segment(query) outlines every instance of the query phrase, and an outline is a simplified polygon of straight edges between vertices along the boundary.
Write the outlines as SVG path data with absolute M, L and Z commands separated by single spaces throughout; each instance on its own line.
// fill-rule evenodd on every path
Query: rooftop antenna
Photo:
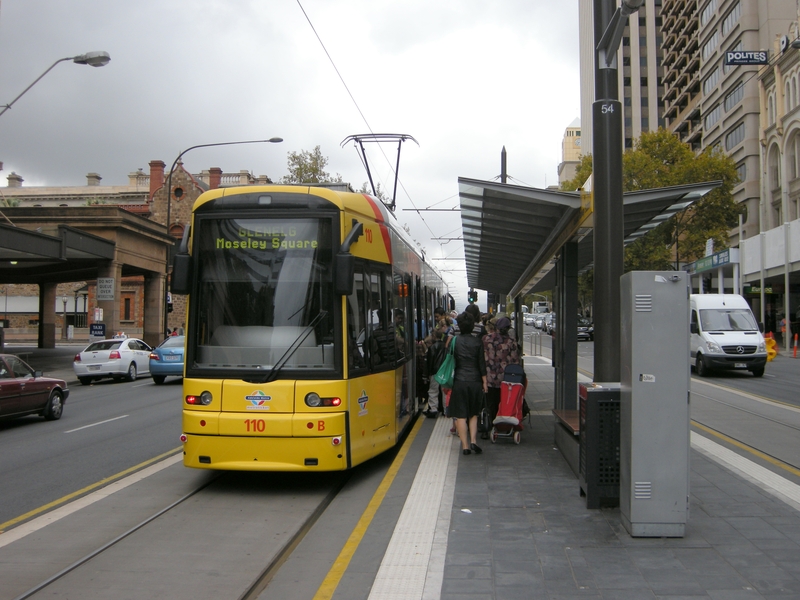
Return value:
M 400 153 L 403 141 L 410 140 L 419 145 L 419 144 L 411 135 L 405 134 L 357 134 L 346 137 L 340 144 L 342 147 L 347 143 L 351 141 L 356 145 L 359 155 L 366 170 L 373 193 L 377 197 L 377 193 L 376 186 L 373 180 L 366 155 L 364 143 L 375 142 L 379 143 L 383 142 L 398 141 L 396 165 L 394 172 L 395 178 L 391 204 L 386 205 L 389 210 L 394 211 L 396 206 L 396 194 L 399 175 L 399 169 Z

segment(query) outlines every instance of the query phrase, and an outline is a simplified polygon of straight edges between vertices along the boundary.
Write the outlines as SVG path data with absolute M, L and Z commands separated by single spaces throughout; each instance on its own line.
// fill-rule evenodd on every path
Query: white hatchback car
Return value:
M 126 379 L 133 382 L 139 374 L 149 374 L 149 358 L 152 348 L 141 340 L 133 338 L 124 339 L 110 339 L 93 342 L 74 357 L 73 364 L 75 374 L 83 385 L 89 385 L 93 380 L 110 377 L 116 380 Z

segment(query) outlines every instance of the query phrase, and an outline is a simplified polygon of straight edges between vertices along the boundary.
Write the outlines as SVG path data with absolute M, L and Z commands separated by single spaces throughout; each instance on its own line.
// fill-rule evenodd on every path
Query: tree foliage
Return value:
M 376 197 L 385 203 L 391 202 L 391 199 L 382 187 L 380 182 L 377 183 L 375 192 L 374 194 L 372 188 L 368 182 L 364 182 L 358 192 L 359 193 L 372 195 Z
M 575 191 L 582 188 L 592 173 L 592 155 L 590 154 L 581 155 L 578 167 L 576 169 L 576 173 L 573 178 L 562 183 L 561 188 L 562 191 Z
M 703 257 L 707 239 L 713 238 L 715 250 L 728 248 L 729 232 L 736 224 L 742 208 L 733 200 L 732 189 L 739 181 L 735 161 L 717 148 L 710 148 L 697 155 L 674 135 L 663 129 L 654 132 L 642 134 L 634 149 L 623 154 L 623 187 L 628 191 L 720 180 L 721 186 L 712 190 L 699 201 L 677 214 L 626 249 L 626 270 L 639 269 L 663 269 L 669 266 L 679 270 L 681 264 Z M 669 259 L 664 253 L 663 248 L 668 248 Z
M 715 250 L 728 248 L 729 230 L 736 225 L 741 208 L 733 199 L 732 190 L 739 180 L 735 162 L 718 148 L 710 148 L 697 155 L 674 135 L 661 128 L 657 132 L 643 133 L 632 150 L 627 150 L 623 155 L 623 188 L 625 192 L 720 180 L 723 184 L 710 192 L 702 199 L 627 246 L 625 250 L 625 270 L 667 270 L 680 268 L 680 264 L 696 260 L 703 256 L 707 239 L 713 238 Z M 575 178 L 562 184 L 562 190 L 574 190 L 582 186 L 592 168 L 592 155 L 583 155 Z
M 287 167 L 289 174 L 285 176 L 281 179 L 281 183 L 292 184 L 306 184 L 332 182 L 342 182 L 342 178 L 339 173 L 334 176 L 324 170 L 328 163 L 328 158 L 322 155 L 319 144 L 311 151 L 289 152 L 287 156 Z

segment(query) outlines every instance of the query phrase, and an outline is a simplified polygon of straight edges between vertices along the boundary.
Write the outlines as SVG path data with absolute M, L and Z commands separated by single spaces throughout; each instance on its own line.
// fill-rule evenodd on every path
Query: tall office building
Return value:
M 623 105 L 624 119 L 624 149 L 633 148 L 634 142 L 645 132 L 656 131 L 659 126 L 665 126 L 661 61 L 662 57 L 661 13 L 663 0 L 646 0 L 638 12 L 630 16 L 622 40 L 618 56 L 619 98 Z M 594 47 L 593 2 L 581 1 L 579 7 L 582 145 L 585 151 L 592 152 L 592 104 L 594 100 Z
M 701 115 L 700 47 L 698 34 L 699 28 L 698 0 L 665 0 L 662 5 L 663 73 L 665 116 L 665 125 L 668 130 L 678 136 L 681 141 L 690 145 L 696 153 L 702 149 L 703 129 Z
M 759 116 L 758 66 L 725 66 L 725 52 L 740 50 L 771 50 L 774 40 L 789 33 L 798 16 L 798 0 L 647 0 L 639 12 L 631 16 L 620 51 L 620 95 L 625 111 L 625 149 L 644 131 L 652 131 L 663 125 L 696 151 L 718 146 L 735 160 L 742 181 L 734 190 L 734 199 L 744 205 L 743 238 L 757 235 L 762 229 L 759 207 L 761 170 L 760 165 Z M 579 11 L 581 38 L 581 114 L 584 147 L 591 148 L 591 108 L 594 93 L 593 2 L 581 2 Z M 731 232 L 731 246 L 738 246 L 738 229 Z M 638 44 L 632 32 L 638 30 Z
M 699 39 L 701 91 L 700 109 L 703 129 L 702 148 L 719 147 L 735 160 L 741 181 L 734 190 L 734 199 L 744 205 L 743 224 L 743 239 L 759 234 L 762 229 L 760 213 L 760 183 L 761 179 L 759 125 L 760 112 L 758 72 L 765 67 L 751 66 L 728 66 L 724 64 L 726 51 L 744 51 L 771 50 L 775 39 L 788 33 L 797 18 L 797 0 L 707 0 L 699 6 Z M 738 231 L 732 231 L 731 246 L 739 245 Z M 682 0 L 666 0 L 676 4 Z

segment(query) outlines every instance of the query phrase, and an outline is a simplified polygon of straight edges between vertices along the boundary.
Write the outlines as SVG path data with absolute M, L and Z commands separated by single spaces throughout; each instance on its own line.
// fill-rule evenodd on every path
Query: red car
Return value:
M 0 354 L 0 418 L 18 417 L 33 414 L 38 414 L 49 420 L 58 420 L 62 415 L 64 404 L 69 394 L 69 390 L 65 381 L 60 379 L 44 377 L 41 371 L 36 371 L 16 355 Z

